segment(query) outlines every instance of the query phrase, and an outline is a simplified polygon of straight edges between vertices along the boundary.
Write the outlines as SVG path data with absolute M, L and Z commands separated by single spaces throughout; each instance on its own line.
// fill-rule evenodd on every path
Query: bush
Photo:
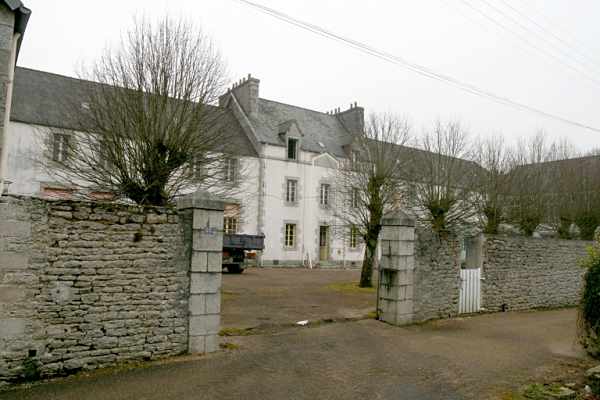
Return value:
M 580 305 L 579 320 L 579 330 L 581 342 L 588 353 L 595 358 L 600 358 L 600 243 L 588 249 L 588 256 L 582 263 L 587 270 L 584 276 L 584 286 Z

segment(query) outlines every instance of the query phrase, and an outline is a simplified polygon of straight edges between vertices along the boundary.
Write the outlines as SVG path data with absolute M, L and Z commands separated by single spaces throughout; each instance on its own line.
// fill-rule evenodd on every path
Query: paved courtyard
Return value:
M 249 268 L 242 274 L 223 274 L 222 326 L 240 328 L 288 324 L 303 320 L 312 320 L 358 318 L 362 317 L 375 310 L 376 295 L 375 289 L 365 290 L 354 286 L 360 279 L 360 270 L 347 270 L 284 268 Z
M 372 320 L 324 324 L 313 327 L 290 327 L 269 334 L 223 338 L 239 347 L 234 350 L 226 350 L 210 355 L 155 364 L 146 368 L 122 371 L 95 372 L 86 377 L 76 377 L 0 394 L 0 399 L 44 400 L 55 399 L 74 400 L 78 399 L 101 400 L 140 399 L 146 400 L 185 399 L 399 399 L 405 400 L 448 399 L 502 399 L 504 394 L 532 380 L 564 373 L 575 366 L 585 362 L 581 351 L 575 343 L 576 312 L 572 309 L 530 313 L 507 313 L 436 322 L 402 328 L 394 327 Z

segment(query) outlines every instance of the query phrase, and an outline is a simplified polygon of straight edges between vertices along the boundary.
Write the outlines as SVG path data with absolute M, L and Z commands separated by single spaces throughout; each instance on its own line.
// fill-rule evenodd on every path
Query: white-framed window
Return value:
M 239 226 L 239 218 L 237 217 L 224 217 L 224 230 L 225 234 L 235 234 L 238 232 Z
M 70 136 L 65 134 L 55 133 L 52 136 L 52 160 L 58 162 L 63 162 L 67 161 L 68 156 L 69 152 L 69 146 Z
M 350 248 L 357 248 L 358 246 L 359 235 L 358 228 L 355 226 L 357 225 L 351 225 L 350 230 Z
M 287 158 L 291 160 L 297 160 L 298 156 L 298 139 L 294 138 L 288 138 L 287 143 Z
M 328 184 L 321 184 L 320 189 L 320 204 L 323 206 L 329 206 L 330 202 L 330 185 Z
M 285 247 L 290 248 L 294 248 L 296 245 L 296 224 L 290 223 L 286 223 L 285 226 L 285 242 L 284 240 Z
M 224 173 L 224 177 L 225 181 L 231 183 L 236 182 L 237 178 L 238 170 L 238 160 L 235 158 L 229 158 L 225 160 Z
M 296 203 L 297 199 L 297 191 L 298 181 L 294 179 L 288 179 L 286 182 L 286 202 L 291 203 Z
M 357 189 L 359 188 L 351 188 L 351 207 L 353 208 L 357 208 L 359 207 L 360 195 L 360 191 Z

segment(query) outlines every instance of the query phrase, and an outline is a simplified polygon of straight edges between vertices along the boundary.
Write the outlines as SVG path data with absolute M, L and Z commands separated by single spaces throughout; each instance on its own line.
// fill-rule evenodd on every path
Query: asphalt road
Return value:
M 501 398 L 502 394 L 534 380 L 561 374 L 572 365 L 583 362 L 583 354 L 575 340 L 576 313 L 573 309 L 530 313 L 506 313 L 436 322 L 403 328 L 394 327 L 372 320 L 292 328 L 261 335 L 223 338 L 240 347 L 235 350 L 225 350 L 208 356 L 156 364 L 146 368 L 116 372 L 96 372 L 86 377 L 75 377 L 8 392 L 0 392 L 0 399 L 61 399 L 117 400 L 128 399 L 147 400 L 246 399 L 250 400 L 285 399 L 482 399 Z

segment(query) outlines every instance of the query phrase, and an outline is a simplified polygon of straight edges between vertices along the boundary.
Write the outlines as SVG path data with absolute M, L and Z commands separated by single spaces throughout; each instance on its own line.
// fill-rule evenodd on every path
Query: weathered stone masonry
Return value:
M 128 360 L 150 359 L 183 353 L 188 350 L 189 249 L 185 245 L 190 242 L 192 211 L 180 212 L 168 209 L 66 201 L 49 201 L 26 198 L 3 197 L 0 201 L 0 382 L 22 377 L 28 362 L 37 366 L 43 376 L 94 368 Z
M 585 270 L 579 264 L 580 260 L 586 256 L 586 248 L 593 244 L 585 241 L 501 236 L 486 236 L 484 246 L 483 275 L 485 279 L 482 282 L 482 303 L 484 308 L 490 311 L 509 310 L 524 310 L 537 308 L 571 306 L 578 304 Z

